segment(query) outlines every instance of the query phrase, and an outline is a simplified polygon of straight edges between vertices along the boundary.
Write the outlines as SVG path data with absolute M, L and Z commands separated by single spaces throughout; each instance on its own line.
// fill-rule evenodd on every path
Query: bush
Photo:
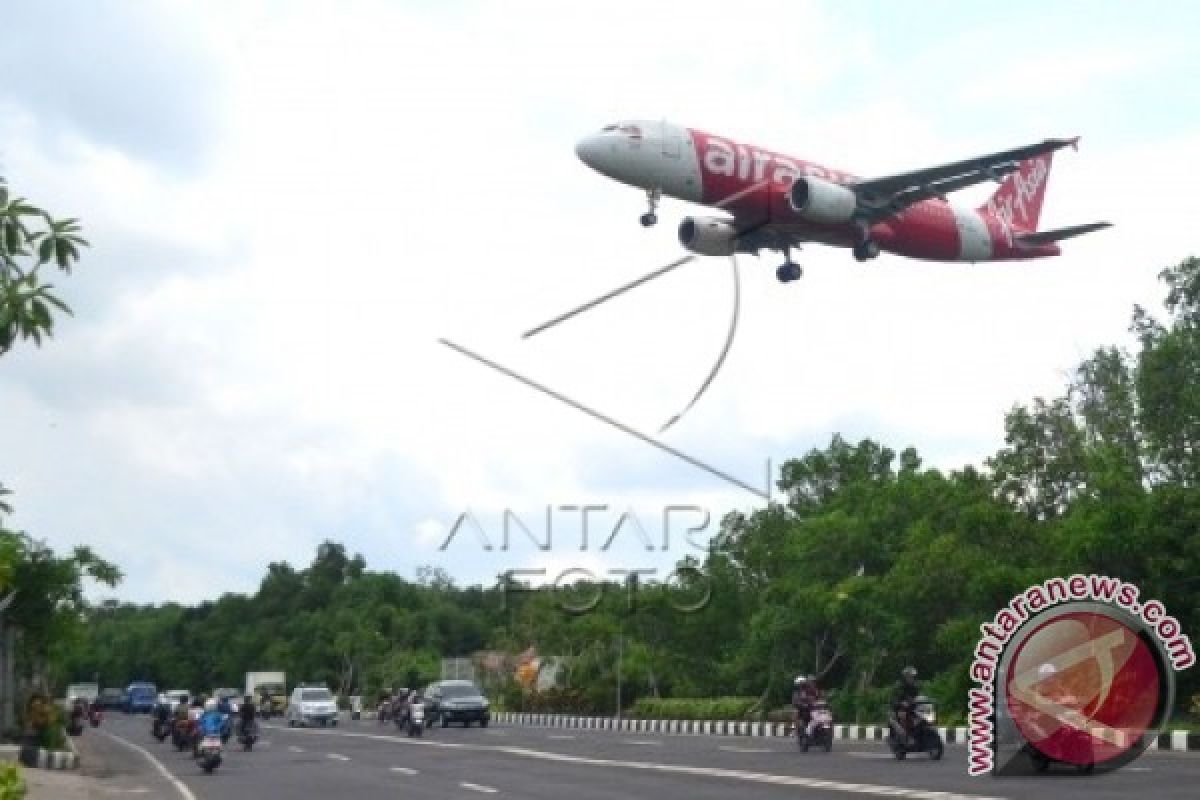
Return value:
M 0 800 L 22 800 L 26 794 L 26 787 L 19 768 L 15 763 L 0 763 Z
M 594 714 L 599 711 L 594 704 L 581 689 L 555 687 L 541 691 L 530 692 L 521 699 L 520 703 L 522 711 L 540 713 L 573 714 Z
M 671 698 L 667 699 L 641 698 L 635 702 L 628 716 L 651 719 L 710 720 L 738 720 L 745 719 L 758 702 L 756 697 L 721 697 L 719 698 Z

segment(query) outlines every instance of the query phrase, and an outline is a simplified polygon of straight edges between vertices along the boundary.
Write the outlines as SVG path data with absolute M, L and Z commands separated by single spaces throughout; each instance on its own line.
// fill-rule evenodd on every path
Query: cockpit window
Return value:
M 643 135 L 640 127 L 632 124 L 611 124 L 603 127 L 601 132 L 608 133 L 618 132 L 632 139 L 641 139 Z

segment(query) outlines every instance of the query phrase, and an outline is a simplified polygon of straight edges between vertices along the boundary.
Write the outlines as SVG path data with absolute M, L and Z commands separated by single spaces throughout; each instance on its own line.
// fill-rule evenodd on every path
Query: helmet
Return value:
M 205 701 L 204 706 L 205 711 L 215 711 L 218 707 L 218 701 L 214 698 L 210 698 Z
M 902 676 L 907 680 L 914 680 L 917 676 L 917 670 L 911 666 L 906 666 L 902 671 Z

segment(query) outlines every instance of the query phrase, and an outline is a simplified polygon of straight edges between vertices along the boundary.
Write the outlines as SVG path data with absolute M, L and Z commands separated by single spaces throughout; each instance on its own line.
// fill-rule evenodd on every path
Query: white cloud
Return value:
M 52 209 L 80 215 L 95 246 L 75 276 L 58 282 L 77 310 L 46 349 L 13 353 L 0 364 L 2 477 L 17 490 L 18 521 L 61 545 L 88 540 L 128 570 L 127 597 L 188 600 L 255 585 L 269 560 L 306 563 L 321 538 L 342 539 L 376 565 L 404 572 L 432 560 L 469 579 L 488 580 L 501 568 L 533 564 L 562 567 L 567 554 L 437 552 L 458 513 L 535 515 L 549 504 L 603 503 L 654 520 L 667 504 L 694 503 L 719 514 L 760 500 L 437 344 L 443 335 L 650 434 L 690 399 L 722 345 L 731 307 L 729 262 L 706 259 L 529 342 L 519 338 L 529 326 L 678 256 L 673 221 L 688 208 L 668 200 L 658 229 L 640 229 L 641 197 L 593 174 L 574 159 L 573 139 L 615 117 L 660 115 L 872 175 L 1055 134 L 1083 132 L 1083 149 L 1057 157 L 1043 217 L 1048 226 L 1112 218 L 1116 229 L 1066 243 L 1064 258 L 1031 264 L 931 265 L 884 257 L 866 266 L 818 245 L 801 252 L 806 278 L 785 288 L 773 280 L 774 258 L 742 259 L 741 329 L 724 371 L 695 409 L 664 437 L 671 445 L 757 486 L 765 463 L 825 444 L 833 430 L 916 447 L 941 467 L 979 459 L 998 447 L 1004 409 L 1062 387 L 1063 373 L 1096 346 L 1122 340 L 1132 303 L 1157 304 L 1156 271 L 1189 254 L 1189 191 L 1200 121 L 1183 115 L 1169 127 L 1120 136 L 1071 104 L 1055 110 L 1064 86 L 1021 79 L 1033 114 L 1014 114 L 1005 81 L 982 83 L 1002 54 L 991 52 L 963 70 L 943 70 L 936 98 L 915 78 L 941 61 L 918 52 L 895 58 L 883 28 L 864 28 L 822 4 L 639 6 L 636 21 L 623 9 L 533 2 L 425 7 L 376 3 L 198 6 L 179 12 L 197 30 L 192 60 L 150 86 L 184 88 L 211 68 L 221 86 L 204 118 L 204 155 L 183 172 L 163 160 L 174 132 L 159 128 L 160 148 L 72 121 L 27 95 L 0 97 L 4 166 L 15 185 Z M 1090 88 L 1109 78 L 1100 35 L 1054 50 Z M 634 554 L 582 553 L 597 568 L 634 559 Z M 125 70 L 96 93 L 138 92 Z M 1153 77 L 1164 65 L 1130 51 L 1128 64 Z M 976 89 L 994 100 L 959 110 Z M 968 37 L 942 61 L 969 53 Z M 165 577 L 186 568 L 192 582 Z

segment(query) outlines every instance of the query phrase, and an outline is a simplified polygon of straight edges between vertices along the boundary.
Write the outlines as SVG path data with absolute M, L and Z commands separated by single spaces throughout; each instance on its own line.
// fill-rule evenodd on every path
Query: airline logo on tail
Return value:
M 1014 230 L 1030 232 L 1037 230 L 1052 154 L 1047 154 L 1022 162 L 1019 170 L 1006 177 L 986 206 L 987 212 L 995 216 L 1003 227 L 1008 244 L 1012 246 Z

